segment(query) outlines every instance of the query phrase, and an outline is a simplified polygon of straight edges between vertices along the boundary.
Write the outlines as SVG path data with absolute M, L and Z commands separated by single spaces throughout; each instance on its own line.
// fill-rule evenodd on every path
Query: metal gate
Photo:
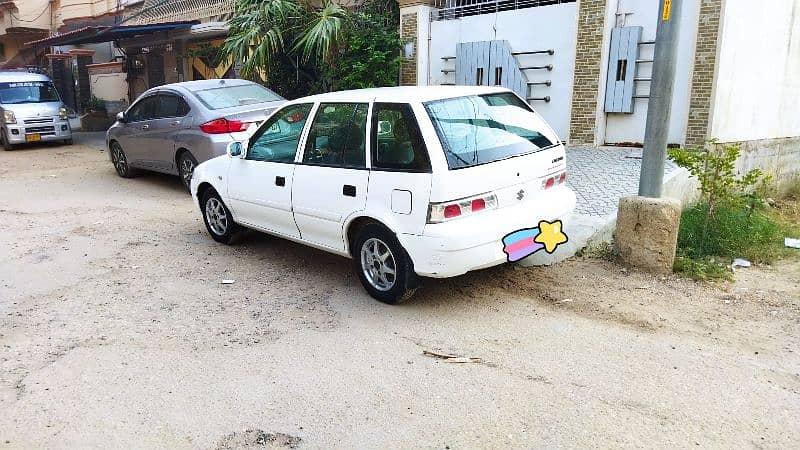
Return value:
M 456 48 L 455 69 L 455 85 L 466 85 L 501 86 L 512 90 L 524 99 L 528 96 L 528 83 L 527 79 L 520 69 L 516 59 L 513 55 L 508 41 L 502 40 L 458 43 Z

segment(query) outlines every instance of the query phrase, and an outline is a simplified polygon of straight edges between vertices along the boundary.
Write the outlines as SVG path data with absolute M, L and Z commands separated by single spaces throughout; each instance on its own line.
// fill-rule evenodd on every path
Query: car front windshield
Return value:
M 278 101 L 284 99 L 269 89 L 257 84 L 242 84 L 217 87 L 195 91 L 193 93 L 205 107 L 211 110 L 215 110 L 254 104 Z
M 61 101 L 52 81 L 26 81 L 24 82 L 4 82 L 0 83 L 0 103 L 5 104 L 38 103 Z
M 559 143 L 545 136 L 546 123 L 513 93 L 492 94 L 467 96 L 427 102 L 425 107 L 434 125 L 442 145 L 450 169 L 457 169 L 484 164 L 537 151 Z

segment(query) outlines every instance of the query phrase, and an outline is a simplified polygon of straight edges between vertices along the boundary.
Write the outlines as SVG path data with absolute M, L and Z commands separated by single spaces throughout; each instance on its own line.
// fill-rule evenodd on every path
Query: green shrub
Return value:
M 768 263 L 785 254 L 783 239 L 786 229 L 776 217 L 765 208 L 764 196 L 770 191 L 771 177 L 765 175 L 757 168 L 741 176 L 736 173 L 735 164 L 741 152 L 738 145 L 717 146 L 715 142 L 710 142 L 702 149 L 671 149 L 669 155 L 678 165 L 687 169 L 700 183 L 701 199 L 682 213 L 678 241 L 678 256 L 675 263 L 675 270 L 695 279 L 728 278 L 728 263 L 735 258 L 744 258 L 756 263 Z

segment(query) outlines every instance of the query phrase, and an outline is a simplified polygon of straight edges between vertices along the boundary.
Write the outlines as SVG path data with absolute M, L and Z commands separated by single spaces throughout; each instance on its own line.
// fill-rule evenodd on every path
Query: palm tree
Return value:
M 327 63 L 338 46 L 342 24 L 347 14 L 346 10 L 329 0 L 325 0 L 319 8 L 303 0 L 237 0 L 235 16 L 229 22 L 229 34 L 222 48 L 223 55 L 242 62 L 243 76 L 250 77 L 258 74 L 278 56 L 295 56 L 305 62 L 316 58 Z

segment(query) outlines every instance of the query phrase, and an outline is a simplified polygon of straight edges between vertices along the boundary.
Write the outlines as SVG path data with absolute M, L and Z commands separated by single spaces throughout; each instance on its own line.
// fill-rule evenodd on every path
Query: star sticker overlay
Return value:
M 539 222 L 538 226 L 540 233 L 534 238 L 534 242 L 542 244 L 545 250 L 548 254 L 552 254 L 560 244 L 566 243 L 568 239 L 567 235 L 562 232 L 562 224 L 561 220 L 556 220 L 552 222 L 544 221 L 545 220 Z

